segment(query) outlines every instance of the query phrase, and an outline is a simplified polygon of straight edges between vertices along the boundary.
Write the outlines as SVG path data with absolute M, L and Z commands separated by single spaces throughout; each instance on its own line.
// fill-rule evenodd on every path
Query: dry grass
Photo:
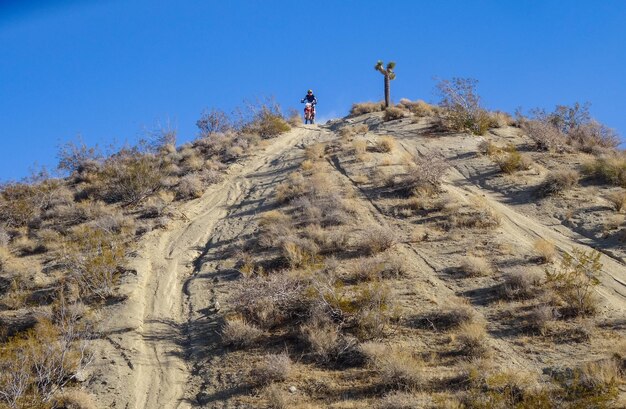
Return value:
M 55 396 L 51 401 L 53 408 L 74 409 L 96 409 L 97 407 L 88 393 L 84 391 L 76 389 L 67 389 Z
M 386 121 L 384 122 L 400 119 L 404 117 L 406 112 L 402 109 L 395 107 L 389 107 L 385 109 L 383 117 L 383 121 Z
M 527 322 L 530 328 L 542 335 L 546 335 L 553 326 L 558 316 L 557 311 L 553 307 L 546 305 L 539 305 L 530 312 L 527 317 Z
M 518 171 L 523 170 L 527 170 L 531 168 L 533 163 L 529 157 L 518 152 L 514 146 L 510 146 L 505 150 L 507 152 L 496 155 L 496 162 L 502 171 L 508 174 L 512 174 Z
M 223 326 L 221 332 L 221 337 L 224 344 L 239 347 L 246 347 L 256 343 L 258 339 L 262 336 L 263 331 L 253 325 L 248 323 L 245 320 L 238 318 L 227 320 Z
M 376 142 L 375 149 L 379 152 L 386 153 L 390 153 L 396 149 L 396 142 L 394 138 L 390 136 L 386 136 L 379 138 Z
M 612 204 L 614 208 L 617 212 L 621 212 L 626 209 L 626 191 L 620 190 L 621 191 L 611 192 L 606 195 L 606 199 Z
M 559 171 L 554 171 L 548 174 L 542 184 L 538 189 L 538 194 L 541 196 L 545 196 L 556 195 L 571 189 L 578 184 L 579 176 L 578 172 L 571 170 L 563 170 Z
M 541 287 L 540 287 L 542 280 L 539 274 L 526 271 L 516 271 L 518 272 L 509 273 L 504 276 L 504 281 L 501 288 L 503 297 L 510 300 L 527 299 L 534 298 L 541 294 Z
M 465 259 L 460 267 L 460 270 L 465 276 L 472 277 L 488 276 L 493 274 L 494 270 L 490 262 L 483 257 L 480 256 L 468 255 Z
M 360 249 L 371 255 L 380 253 L 394 246 L 397 242 L 397 236 L 395 232 L 387 227 L 383 227 L 373 225 L 362 231 L 359 246 Z
M 415 101 L 411 101 L 407 99 L 401 99 L 399 105 L 404 108 L 418 117 L 430 117 L 434 116 L 438 114 L 439 107 L 427 103 L 421 100 Z
M 421 324 L 421 326 L 428 327 L 438 331 L 456 329 L 460 327 L 461 325 L 473 322 L 475 319 L 475 313 L 471 306 L 467 305 L 460 305 L 456 306 L 452 306 L 441 309 L 428 314 Z
M 280 354 L 269 354 L 264 357 L 263 361 L 256 366 L 251 372 L 251 378 L 255 384 L 268 385 L 275 382 L 281 382 L 287 380 L 290 376 L 292 372 L 292 361 L 286 353 L 282 353 Z
M 311 145 L 310 145 L 305 148 L 305 155 L 307 159 L 312 161 L 316 161 L 323 158 L 324 157 L 326 145 L 323 143 L 316 143 Z
M 350 112 L 350 116 L 357 116 L 362 115 L 367 113 L 378 112 L 385 110 L 385 105 L 382 101 L 380 102 L 371 102 L 357 103 L 352 105 Z
M 501 218 L 497 211 L 490 206 L 484 199 L 474 197 L 467 206 L 459 207 L 453 203 L 445 208 L 446 220 L 441 223 L 443 228 L 449 230 L 453 228 L 465 228 L 492 229 L 500 226 Z
M 584 363 L 580 369 L 580 384 L 589 389 L 599 389 L 617 385 L 623 382 L 623 369 L 618 364 L 617 360 L 611 358 L 597 361 Z
M 605 183 L 620 186 L 626 188 L 626 156 L 622 153 L 620 154 L 608 155 L 602 156 L 589 163 L 585 164 L 583 168 L 583 173 L 594 177 Z
M 462 353 L 470 357 L 477 358 L 483 357 L 487 355 L 489 351 L 489 349 L 486 343 L 487 335 L 484 323 L 476 322 L 471 322 L 469 323 L 464 323 L 460 325 L 456 334 L 455 338 L 459 346 Z
M 535 251 L 538 256 L 540 261 L 545 264 L 545 263 L 549 263 L 554 260 L 556 255 L 556 251 L 554 243 L 546 239 L 540 238 L 535 241 L 533 246 Z
M 390 388 L 399 389 L 412 389 L 422 387 L 425 382 L 425 378 L 423 370 L 424 366 L 423 361 L 415 356 L 407 347 L 395 346 L 391 346 L 379 343 L 368 342 L 361 345 L 361 350 L 367 358 L 369 362 L 380 377 L 382 382 Z
M 357 155 L 361 155 L 366 153 L 367 147 L 367 141 L 360 139 L 358 140 L 353 141 L 353 149 L 355 154 Z

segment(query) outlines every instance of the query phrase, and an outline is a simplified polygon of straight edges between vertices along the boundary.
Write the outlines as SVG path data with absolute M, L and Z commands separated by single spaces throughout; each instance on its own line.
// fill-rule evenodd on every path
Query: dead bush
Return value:
M 533 247 L 538 256 L 540 261 L 545 264 L 545 263 L 549 263 L 553 261 L 556 255 L 556 251 L 554 243 L 546 239 L 540 238 L 534 242 Z
M 260 329 L 242 319 L 236 318 L 232 319 L 228 319 L 221 329 L 221 337 L 224 344 L 239 347 L 246 347 L 255 344 L 262 335 L 264 333 Z
M 22 227 L 28 225 L 30 221 L 39 216 L 41 210 L 36 189 L 28 184 L 16 183 L 2 185 L 0 192 L 0 220 L 6 227 Z
M 490 125 L 490 118 L 488 112 L 483 109 L 480 104 L 480 98 L 476 92 L 477 80 L 469 78 L 453 78 L 450 80 L 441 80 L 437 85 L 441 98 L 440 105 L 445 111 L 446 115 L 446 119 L 452 129 L 459 131 L 468 131 L 478 135 L 483 135 L 488 129 Z
M 415 101 L 411 101 L 407 99 L 401 99 L 399 105 L 403 107 L 415 115 L 419 117 L 430 117 L 436 115 L 438 107 L 429 104 L 421 100 Z
M 511 115 L 505 112 L 499 111 L 495 111 L 493 112 L 489 112 L 490 127 L 496 128 L 500 128 L 514 125 L 515 122 Z
M 478 150 L 481 154 L 486 155 L 492 157 L 499 155 L 503 153 L 503 149 L 494 144 L 492 141 L 488 141 L 484 140 L 480 142 L 478 146 Z
M 512 174 L 518 171 L 523 170 L 528 170 L 532 165 L 532 160 L 528 157 L 518 152 L 515 146 L 511 145 L 506 149 L 506 153 L 501 154 L 496 158 L 496 162 L 502 171 L 508 174 Z
M 389 153 L 395 150 L 396 146 L 396 142 L 394 138 L 390 136 L 384 136 L 377 140 L 375 147 L 376 151 L 384 153 Z
M 479 322 L 472 322 L 468 323 L 464 323 L 460 325 L 456 334 L 456 340 L 462 352 L 466 355 L 474 358 L 485 357 L 489 351 L 486 341 L 487 341 L 487 335 L 485 325 Z
M 530 312 L 527 317 L 527 322 L 530 328 L 539 333 L 545 336 L 553 325 L 554 321 L 559 317 L 558 313 L 553 307 L 546 305 L 539 305 Z
M 51 402 L 52 408 L 65 409 L 98 409 L 91 397 L 87 392 L 77 389 L 67 389 L 55 395 Z
M 370 364 L 380 377 L 382 382 L 390 388 L 409 390 L 423 386 L 425 381 L 424 370 L 424 363 L 405 347 L 395 346 L 391 346 L 379 343 L 368 342 L 361 345 L 362 351 L 367 358 Z
M 266 397 L 268 402 L 269 408 L 274 409 L 289 409 L 292 407 L 293 403 L 290 396 L 286 391 L 282 390 L 280 386 L 275 384 L 271 384 L 264 390 L 264 394 Z
M 103 157 L 98 147 L 96 146 L 88 147 L 80 137 L 76 142 L 67 142 L 59 147 L 57 154 L 59 160 L 58 167 L 59 170 L 66 171 L 71 174 L 76 173 L 81 173 L 95 170 L 102 161 Z
M 357 103 L 352 105 L 349 116 L 353 117 L 373 112 L 379 112 L 385 110 L 385 105 L 384 100 L 380 102 L 371 102 Z
M 620 141 L 619 135 L 612 129 L 594 120 L 590 120 L 588 123 L 581 124 L 577 127 L 571 129 L 568 135 L 570 139 L 570 143 L 578 149 L 584 152 L 593 153 L 597 148 L 614 149 L 619 145 Z
M 487 276 L 492 275 L 494 271 L 492 266 L 490 262 L 483 257 L 471 255 L 468 255 L 463 262 L 460 268 L 464 275 L 470 277 L 474 277 Z
M 360 258 L 354 261 L 348 269 L 348 277 L 349 281 L 353 280 L 357 282 L 364 281 L 374 281 L 378 279 L 385 278 L 399 277 L 407 274 L 407 266 L 403 259 L 396 255 L 385 252 L 374 257 Z
M 561 171 L 554 171 L 548 174 L 543 182 L 538 189 L 538 194 L 543 197 L 558 194 L 571 189 L 578 183 L 579 176 L 578 172 L 571 170 L 563 170 Z
M 305 319 L 314 300 L 305 296 L 306 282 L 278 274 L 273 274 L 266 277 L 257 276 L 243 279 L 229 300 L 235 312 L 239 313 L 246 321 L 262 328 L 271 328 L 288 323 L 297 324 Z
M 285 240 L 282 245 L 282 254 L 292 268 L 301 268 L 313 265 L 319 262 L 318 258 L 319 248 L 314 241 L 307 239 L 292 237 Z
M 180 179 L 179 183 L 176 187 L 176 192 L 177 198 L 181 199 L 196 198 L 201 197 L 204 191 L 204 187 L 201 178 L 196 174 L 188 174 Z
M 501 288 L 502 294 L 505 298 L 510 300 L 529 299 L 536 297 L 541 293 L 541 288 L 540 286 L 542 282 L 541 277 L 537 274 L 529 272 L 519 271 L 505 274 L 503 283 Z
M 264 139 L 272 138 L 289 131 L 291 128 L 284 118 L 280 111 L 280 107 L 273 101 L 271 100 L 264 103 L 259 103 L 249 106 L 248 110 L 253 113 L 252 118 L 242 125 L 241 128 L 242 132 L 257 134 Z
M 380 253 L 394 246 L 397 242 L 396 233 L 388 227 L 371 226 L 362 232 L 359 245 L 360 249 L 371 255 Z
M 98 177 L 98 183 L 97 196 L 107 202 L 121 202 L 125 204 L 136 204 L 158 191 L 162 186 L 162 179 L 167 176 L 164 163 L 157 157 L 146 154 L 141 154 L 134 150 L 120 152 L 106 161 Z
M 310 187 L 302 174 L 298 172 L 293 172 L 295 173 L 290 174 L 287 180 L 281 183 L 276 187 L 275 194 L 276 199 L 279 203 L 283 203 L 288 202 L 298 197 L 303 195 L 309 191 Z
M 251 377 L 256 384 L 264 385 L 268 385 L 275 382 L 281 382 L 288 379 L 292 371 L 292 361 L 286 353 L 279 354 L 269 354 L 264 357 L 263 361 L 254 368 L 251 372 Z
M 399 108 L 395 107 L 389 107 L 385 109 L 383 117 L 383 121 L 386 121 L 384 122 L 400 119 L 404 117 L 405 115 L 405 111 Z
M 596 313 L 598 304 L 598 300 L 593 289 L 600 283 L 598 277 L 601 272 L 602 266 L 600 261 L 601 253 L 595 250 L 591 250 L 587 252 L 574 248 L 571 254 L 565 252 L 560 268 L 552 271 L 546 269 L 546 282 L 563 303 L 565 307 L 563 312 L 568 316 L 581 316 L 592 315 Z
M 454 206 L 444 209 L 446 216 L 446 220 L 441 223 L 442 227 L 448 230 L 455 228 L 468 228 L 491 229 L 498 227 L 501 221 L 501 218 L 497 211 L 490 206 L 485 200 L 478 198 L 473 198 L 469 205 L 459 208 Z
M 531 139 L 535 142 L 537 149 L 560 153 L 567 150 L 567 137 L 555 127 L 548 122 L 540 120 L 529 120 L 522 122 L 522 128 Z
M 587 362 L 580 367 L 580 384 L 586 388 L 591 390 L 611 387 L 615 387 L 622 382 L 622 370 L 615 359 L 610 358 L 597 361 Z
M 463 324 L 470 323 L 475 320 L 475 312 L 469 305 L 465 305 L 452 306 L 437 310 L 427 314 L 424 318 L 419 321 L 419 326 L 433 329 L 437 331 L 442 331 L 459 328 Z
M 233 128 L 232 120 L 225 112 L 216 109 L 212 109 L 209 111 L 204 111 L 199 119 L 196 123 L 196 125 L 199 129 L 202 137 L 207 137 L 213 134 L 227 132 Z
M 605 183 L 623 187 L 626 187 L 626 156 L 623 154 L 614 154 L 597 158 L 593 161 L 584 165 L 583 172 L 587 175 L 595 177 Z
M 63 244 L 63 264 L 69 274 L 77 283 L 79 287 L 81 298 L 88 300 L 98 299 L 104 300 L 114 295 L 115 289 L 119 283 L 121 268 L 125 260 L 126 252 L 130 250 L 130 246 L 118 235 L 108 233 L 103 230 L 91 228 L 87 226 L 80 226 L 72 231 Z
M 617 191 L 615 192 L 611 192 L 606 195 L 606 199 L 612 204 L 614 208 L 617 212 L 621 212 L 626 209 L 626 191 Z
M 437 192 L 444 176 L 449 168 L 448 162 L 442 156 L 432 153 L 428 153 L 424 155 L 415 155 L 412 162 L 408 165 L 406 174 L 397 184 L 401 191 L 407 195 L 411 195 L 420 190 L 429 193 Z

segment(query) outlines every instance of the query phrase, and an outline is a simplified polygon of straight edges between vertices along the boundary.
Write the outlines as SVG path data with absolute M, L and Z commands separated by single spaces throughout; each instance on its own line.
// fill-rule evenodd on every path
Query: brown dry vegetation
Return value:
M 174 145 L 176 132 L 161 130 L 134 147 L 126 147 L 107 157 L 100 154 L 98 147 L 87 147 L 80 141 L 63 145 L 59 151 L 59 169 L 68 173 L 68 178 L 56 179 L 43 174 L 24 182 L 4 184 L 0 189 L 0 366 L 0 408 L 92 408 L 95 404 L 81 391 L 64 388 L 77 383 L 76 376 L 92 361 L 87 341 L 98 331 L 91 319 L 103 305 L 123 301 L 118 288 L 130 272 L 125 266 L 138 238 L 151 230 L 165 226 L 170 218 L 181 217 L 174 212 L 173 198 L 184 200 L 201 197 L 207 185 L 218 182 L 228 163 L 242 156 L 263 138 L 272 137 L 289 129 L 276 105 L 266 104 L 237 124 L 228 116 L 217 111 L 206 113 L 198 123 L 201 133 L 198 139 L 177 149 Z M 224 327 L 223 336 L 234 345 L 245 345 L 261 335 L 260 330 L 242 321 L 231 321 Z

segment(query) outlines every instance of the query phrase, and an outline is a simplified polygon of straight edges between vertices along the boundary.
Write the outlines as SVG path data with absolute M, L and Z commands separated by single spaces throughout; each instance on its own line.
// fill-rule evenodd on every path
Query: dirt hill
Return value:
M 611 357 L 623 336 L 626 301 L 626 270 L 623 247 L 609 227 L 600 235 L 587 226 L 608 224 L 616 215 L 600 186 L 583 183 L 557 196 L 537 196 L 547 174 L 561 168 L 570 169 L 587 158 L 586 154 L 549 154 L 529 150 L 532 142 L 516 127 L 502 127 L 481 137 L 465 134 L 433 132 L 431 119 L 382 121 L 382 114 L 370 114 L 317 126 L 301 126 L 277 138 L 230 170 L 223 181 L 180 209 L 185 218 L 144 237 L 132 265 L 138 273 L 122 286 L 130 294 L 127 302 L 104 311 L 109 335 L 96 343 L 99 351 L 89 389 L 96 394 L 100 407 L 165 408 L 202 407 L 376 407 L 452 407 L 463 389 L 475 394 L 516 393 L 544 385 L 587 362 L 603 362 Z M 601 251 L 594 294 L 598 298 L 596 315 L 563 316 L 554 291 L 545 281 L 545 269 L 559 271 L 562 254 L 589 254 L 594 248 Z M 402 192 L 403 179 L 415 156 L 433 160 L 435 154 L 449 165 L 439 185 L 417 196 Z M 532 161 L 528 168 L 512 174 L 503 173 L 484 150 L 487 142 L 502 149 L 514 145 Z M 323 303 L 331 314 L 302 311 L 317 302 L 298 298 L 307 296 Z M 223 335 L 225 326 L 237 334 Z
M 87 343 L 94 354 L 73 388 L 88 391 L 99 408 L 475 408 L 626 407 L 623 378 L 626 355 L 626 250 L 620 188 L 600 180 L 589 170 L 599 156 L 574 150 L 538 151 L 535 140 L 512 122 L 493 127 L 482 136 L 444 129 L 436 116 L 406 112 L 395 118 L 381 112 L 367 113 L 318 125 L 301 125 L 262 143 L 226 167 L 221 180 L 208 186 L 198 198 L 178 203 L 172 211 L 177 216 L 139 237 L 117 288 L 116 302 L 104 302 L 97 311 L 98 335 Z

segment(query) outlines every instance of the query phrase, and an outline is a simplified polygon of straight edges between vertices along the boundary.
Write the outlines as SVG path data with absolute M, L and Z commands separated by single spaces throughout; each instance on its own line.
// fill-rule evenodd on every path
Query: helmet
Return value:
M 313 92 L 310 88 L 307 92 L 308 94 L 312 94 Z

